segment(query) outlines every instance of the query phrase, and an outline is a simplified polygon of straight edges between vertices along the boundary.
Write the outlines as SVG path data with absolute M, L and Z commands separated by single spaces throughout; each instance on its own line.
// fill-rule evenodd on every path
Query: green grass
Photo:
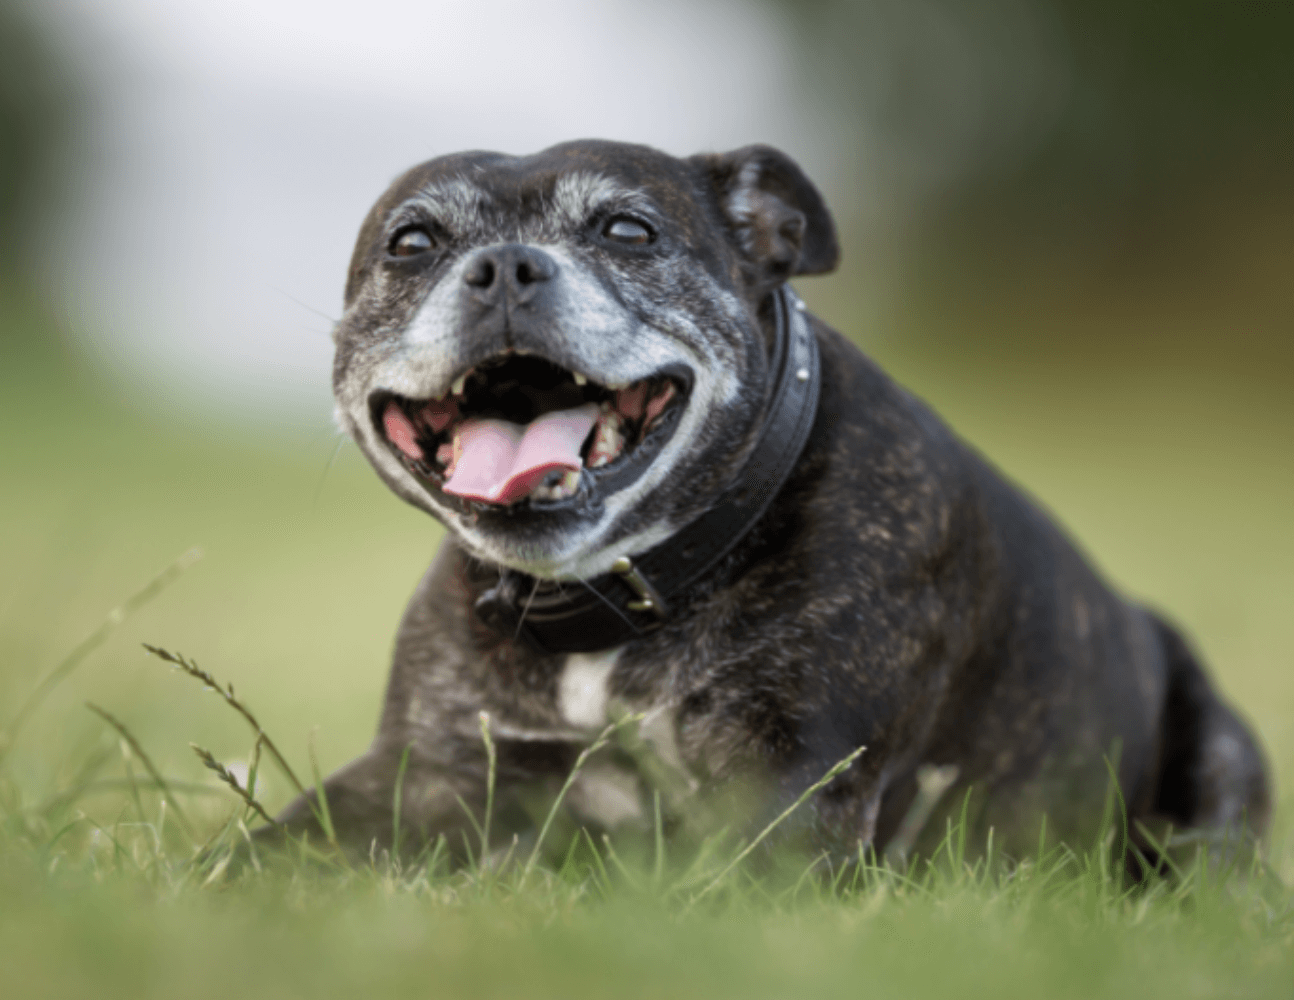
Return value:
M 145 407 L 49 345 L 52 327 L 36 307 L 13 292 L 0 298 L 0 691 L 0 727 L 112 609 L 196 544 L 205 556 L 122 621 L 40 703 L 0 763 L 0 962 L 6 996 L 565 996 L 916 996 L 960 993 L 1057 996 L 1289 996 L 1294 978 L 1294 858 L 1288 776 L 1294 773 L 1294 469 L 1290 394 L 1271 391 L 1269 364 L 1244 364 L 1242 329 L 1221 361 L 1197 346 L 1224 323 L 1217 313 L 1121 318 L 1183 333 L 1195 353 L 1064 349 L 1033 350 L 985 331 L 1028 325 L 1020 316 L 930 309 L 893 318 L 902 336 L 868 342 L 883 363 L 1059 514 L 1114 582 L 1168 610 L 1196 637 L 1220 686 L 1254 723 L 1269 753 L 1280 791 L 1277 823 L 1257 871 L 1187 865 L 1180 875 L 1133 891 L 1114 874 L 1107 841 L 1012 865 L 968 861 L 952 836 L 941 856 L 903 872 L 867 863 L 841 871 L 790 858 L 769 875 L 742 863 L 714 884 L 742 847 L 724 840 L 699 859 L 687 851 L 579 846 L 566 868 L 537 863 L 524 878 L 527 844 L 503 867 L 392 866 L 384 856 L 340 865 L 322 846 L 207 882 L 249 812 L 189 748 L 195 742 L 228 765 L 256 757 L 254 734 L 220 698 L 142 649 L 144 642 L 189 655 L 250 705 L 296 774 L 309 783 L 311 732 L 324 773 L 360 752 L 372 736 L 398 613 L 440 538 L 434 525 L 390 496 L 349 447 L 337 454 L 325 413 L 314 436 L 281 430 L 223 431 L 158 399 Z M 261 747 L 256 794 L 272 813 L 293 791 Z M 168 783 L 193 836 L 153 788 L 139 750 Z M 139 747 L 131 747 L 87 700 L 121 723 Z M 195 843 L 215 842 L 195 861 Z

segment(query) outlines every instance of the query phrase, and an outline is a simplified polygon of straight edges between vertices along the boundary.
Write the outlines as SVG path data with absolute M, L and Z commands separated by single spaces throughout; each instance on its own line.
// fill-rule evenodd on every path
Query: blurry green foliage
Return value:
M 773 0 L 799 29 L 806 67 L 845 135 L 854 137 L 861 160 L 901 180 L 909 177 L 941 196 L 945 213 L 984 208 L 1018 218 L 1044 211 L 1119 215 L 1143 206 L 1154 211 L 1197 186 L 1237 172 L 1285 183 L 1294 175 L 1294 7 L 1289 3 L 1126 2 L 1079 0 Z
M 1106 189 L 1147 196 L 1165 182 L 1233 166 L 1237 158 L 1270 157 L 1270 166 L 1289 170 L 1294 146 L 1294 5 L 1283 3 L 1128 3 L 1052 0 L 1072 45 L 1075 74 L 1074 94 L 1058 128 L 1028 166 L 1035 174 L 1065 176 Z
M 74 78 L 48 41 L 33 13 L 13 0 L 0 0 L 0 271 L 10 270 L 18 260 L 27 233 L 56 192 L 52 179 L 57 176 L 60 151 L 74 120 L 78 97 Z

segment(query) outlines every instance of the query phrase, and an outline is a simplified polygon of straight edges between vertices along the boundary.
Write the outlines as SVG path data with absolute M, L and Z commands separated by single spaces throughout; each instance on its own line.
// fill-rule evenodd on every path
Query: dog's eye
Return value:
M 431 250 L 435 245 L 435 241 L 425 229 L 416 227 L 404 230 L 396 235 L 390 244 L 390 252 L 393 256 L 402 257 L 414 256 Z
M 652 239 L 652 232 L 643 224 L 635 220 L 624 217 L 615 217 L 608 221 L 603 231 L 604 236 L 617 242 L 629 244 L 646 244 Z

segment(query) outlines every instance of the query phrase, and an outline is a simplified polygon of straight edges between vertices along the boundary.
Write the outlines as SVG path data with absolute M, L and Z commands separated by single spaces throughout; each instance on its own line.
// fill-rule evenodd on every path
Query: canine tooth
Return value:
M 467 376 L 465 372 L 464 374 L 454 381 L 451 387 L 451 394 L 457 396 L 462 395 L 464 391 Z
M 590 450 L 588 465 L 591 468 L 599 468 L 607 464 L 619 455 L 623 449 L 624 440 L 620 430 L 621 420 L 619 414 L 612 411 L 600 417 L 596 426 L 596 434 Z
M 578 386 L 585 386 L 588 380 L 586 376 L 577 372 L 573 373 L 574 382 Z

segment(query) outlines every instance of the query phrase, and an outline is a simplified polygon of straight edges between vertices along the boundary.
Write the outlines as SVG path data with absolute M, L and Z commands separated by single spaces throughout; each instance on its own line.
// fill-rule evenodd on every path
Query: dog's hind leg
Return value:
M 1246 724 L 1218 697 L 1195 656 L 1180 634 L 1163 620 L 1152 616 L 1160 636 L 1167 665 L 1167 690 L 1162 718 L 1160 766 L 1153 811 L 1159 819 L 1171 822 L 1175 829 L 1238 833 L 1243 827 L 1258 836 L 1265 831 L 1271 812 L 1270 786 L 1262 753 Z

